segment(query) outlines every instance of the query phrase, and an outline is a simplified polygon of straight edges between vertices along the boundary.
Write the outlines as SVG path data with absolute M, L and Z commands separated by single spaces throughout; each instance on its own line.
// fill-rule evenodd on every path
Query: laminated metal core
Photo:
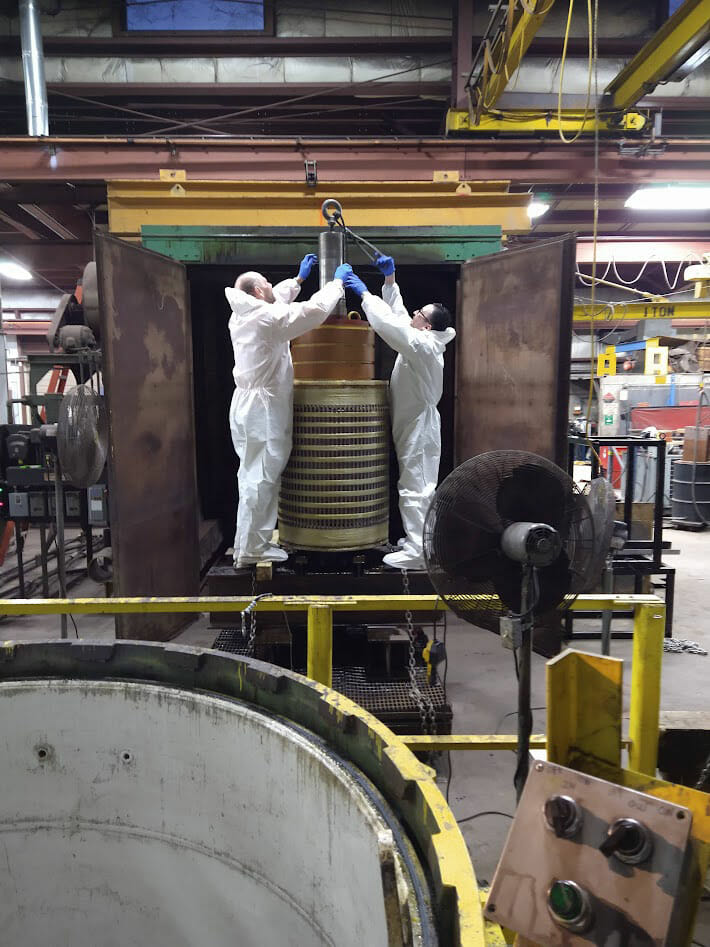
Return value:
M 386 381 L 322 382 L 296 381 L 294 385 L 293 449 L 281 482 L 279 502 L 279 533 L 281 541 L 302 549 L 323 550 L 351 550 L 371 547 L 387 541 L 389 517 L 389 423 Z

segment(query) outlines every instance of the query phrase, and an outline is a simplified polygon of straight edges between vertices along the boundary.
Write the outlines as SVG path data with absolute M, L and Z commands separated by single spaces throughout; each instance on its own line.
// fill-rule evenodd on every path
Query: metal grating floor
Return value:
M 333 669 L 333 688 L 358 704 L 397 732 L 413 733 L 420 732 L 421 727 L 419 711 L 410 691 L 410 683 L 406 680 L 369 680 L 364 667 L 341 667 Z M 430 700 L 434 709 L 439 733 L 451 732 L 452 711 L 446 700 L 445 692 L 441 682 L 431 686 L 426 679 L 426 668 L 420 667 L 415 670 L 421 693 Z M 216 650 L 245 655 L 247 651 L 246 644 L 239 628 L 228 628 L 220 631 L 212 647 Z M 259 657 L 259 648 L 257 644 L 255 657 Z M 300 673 L 304 673 L 304 668 L 294 668 Z

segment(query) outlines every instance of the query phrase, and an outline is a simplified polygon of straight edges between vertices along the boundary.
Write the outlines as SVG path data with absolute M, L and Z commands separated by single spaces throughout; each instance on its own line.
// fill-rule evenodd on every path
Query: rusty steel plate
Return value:
M 197 595 L 199 590 L 199 550 L 190 311 L 185 267 L 180 263 L 102 233 L 95 234 L 104 372 L 110 443 L 109 466 L 112 539 L 115 595 L 124 596 L 148 596 Z M 184 615 L 124 615 L 116 618 L 117 637 L 168 641 L 191 619 Z

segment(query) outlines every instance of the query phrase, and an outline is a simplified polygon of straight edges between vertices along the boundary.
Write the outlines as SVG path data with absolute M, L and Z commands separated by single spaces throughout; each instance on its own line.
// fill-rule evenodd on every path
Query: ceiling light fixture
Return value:
M 639 188 L 625 201 L 625 206 L 635 210 L 678 211 L 707 211 L 710 207 L 710 186 L 659 186 Z
M 32 279 L 32 273 L 20 264 L 10 261 L 0 261 L 0 275 L 7 278 L 22 281 L 27 281 Z
M 49 167 L 55 170 L 58 164 L 57 151 L 55 144 L 51 144 L 48 146 L 49 158 Z
M 540 217 L 547 213 L 550 208 L 549 204 L 539 201 L 532 201 L 527 208 L 528 215 L 532 220 Z

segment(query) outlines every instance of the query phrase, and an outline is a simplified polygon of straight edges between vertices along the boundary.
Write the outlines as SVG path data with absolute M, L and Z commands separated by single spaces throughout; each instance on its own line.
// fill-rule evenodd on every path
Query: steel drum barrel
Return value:
M 277 947 L 387 947 L 392 944 L 438 945 L 426 874 L 384 796 L 355 765 L 329 747 L 328 740 L 306 728 L 308 721 L 324 735 L 330 725 L 337 743 L 338 714 L 327 725 L 328 703 L 309 681 L 272 666 L 214 652 L 140 644 L 81 641 L 15 644 L 0 665 L 0 832 L 0 942 L 7 945 L 101 947 Z M 369 756 L 368 737 L 363 728 L 360 750 Z
M 695 465 L 690 461 L 678 461 L 673 462 L 672 473 L 671 506 L 673 519 L 701 524 L 704 520 L 710 521 L 710 462 L 699 462 Z M 693 500 L 693 488 L 695 495 L 695 504 Z

